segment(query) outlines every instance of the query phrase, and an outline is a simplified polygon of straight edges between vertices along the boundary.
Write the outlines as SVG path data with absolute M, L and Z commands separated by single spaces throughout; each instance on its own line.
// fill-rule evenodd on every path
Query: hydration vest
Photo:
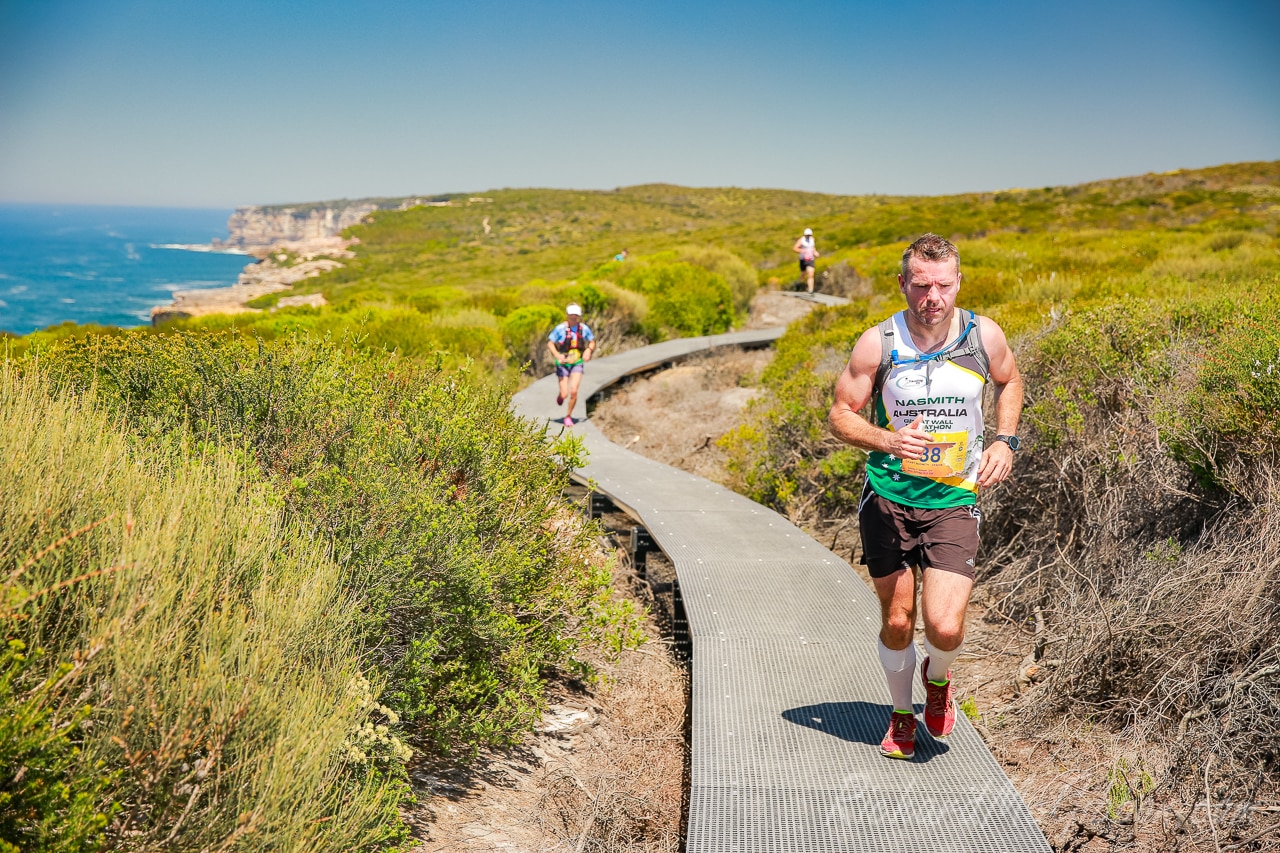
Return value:
M 924 508 L 945 508 L 976 503 L 977 475 L 983 448 L 982 394 L 989 377 L 989 359 L 982 344 L 979 321 L 973 312 L 963 310 L 960 315 L 966 323 L 957 339 L 935 352 L 919 352 L 910 338 L 902 311 L 879 325 L 883 355 L 873 385 L 874 418 L 877 425 L 890 430 L 902 429 L 920 417 L 923 429 L 934 437 L 919 460 L 905 460 L 876 450 L 869 454 L 866 467 L 868 487 L 879 495 L 902 505 Z
M 584 333 L 585 328 L 580 322 L 576 329 L 565 324 L 565 339 L 557 342 L 556 347 L 561 354 L 566 355 L 577 353 L 577 360 L 581 361 L 581 354 L 588 342 L 585 338 Z

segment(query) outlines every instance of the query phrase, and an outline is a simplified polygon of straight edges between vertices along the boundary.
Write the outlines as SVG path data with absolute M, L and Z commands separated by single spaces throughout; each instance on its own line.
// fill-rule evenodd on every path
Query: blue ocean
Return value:
M 0 206 L 0 331 L 22 334 L 67 321 L 128 327 L 150 323 L 150 308 L 170 302 L 172 291 L 232 285 L 250 258 L 240 255 L 165 247 L 208 244 L 215 238 L 226 238 L 230 210 L 9 204 Z

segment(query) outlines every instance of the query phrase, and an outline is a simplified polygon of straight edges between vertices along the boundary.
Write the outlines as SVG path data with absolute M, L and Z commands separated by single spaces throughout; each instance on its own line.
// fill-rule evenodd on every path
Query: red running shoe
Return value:
M 881 744 L 881 754 L 887 758 L 904 759 L 911 759 L 914 755 L 915 735 L 917 723 L 913 713 L 894 711 L 891 717 L 890 726 Z
M 951 734 L 955 723 L 956 714 L 950 672 L 947 673 L 947 680 L 943 685 L 929 681 L 928 674 L 929 657 L 925 657 L 921 670 L 921 676 L 927 695 L 924 717 L 926 729 L 933 737 L 942 738 Z
M 557 406 L 563 405 L 565 397 L 561 395 L 557 395 L 556 402 Z

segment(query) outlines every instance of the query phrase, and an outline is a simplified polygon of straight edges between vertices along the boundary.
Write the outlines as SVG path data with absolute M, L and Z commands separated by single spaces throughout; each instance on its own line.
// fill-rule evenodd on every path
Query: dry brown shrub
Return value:
M 1076 850 L 1099 839 L 1115 847 L 1174 851 L 1197 843 L 1202 849 L 1265 850 L 1280 842 L 1280 504 L 1275 466 L 1257 462 L 1237 479 L 1253 484 L 1247 497 L 1207 488 L 1190 468 L 1172 458 L 1164 447 L 1136 383 L 1120 376 L 1094 392 L 1099 403 L 1086 409 L 1084 426 L 1055 447 L 1032 445 L 1019 455 L 1017 478 L 984 498 L 987 590 L 996 616 L 1011 619 L 1035 632 L 1035 651 L 1023 665 L 1022 696 L 1005 711 L 1006 735 L 1033 737 L 1060 725 L 1118 735 L 1127 743 L 1130 757 L 1093 776 L 1104 793 L 1102 808 L 1079 815 L 1079 803 L 1068 803 L 1062 813 L 1074 816 L 1055 841 L 1059 850 Z M 1137 798 L 1148 802 L 1142 811 L 1128 806 Z
M 566 848 L 581 851 L 676 851 L 680 847 L 683 793 L 684 687 L 683 670 L 677 670 L 665 651 L 644 649 L 624 656 L 617 688 L 605 697 L 604 721 L 584 739 L 598 745 L 598 757 L 576 770 L 566 765 L 549 767 L 539 810 L 546 835 L 572 843 Z
M 844 260 L 824 270 L 819 273 L 815 289 L 827 294 L 849 298 L 867 299 L 873 295 L 873 279 L 863 276 Z
M 666 853 L 681 849 L 684 810 L 688 671 L 673 660 L 667 641 L 652 641 L 637 649 L 624 651 L 615 662 L 597 662 L 606 679 L 594 698 L 601 705 L 597 724 L 586 730 L 574 751 L 580 762 L 551 762 L 546 765 L 538 811 L 543 834 L 561 843 L 556 849 L 577 851 Z M 630 587 L 641 599 L 651 598 L 643 582 L 638 580 L 622 560 L 614 578 L 617 587 Z M 656 624 L 649 624 L 649 635 L 656 635 Z

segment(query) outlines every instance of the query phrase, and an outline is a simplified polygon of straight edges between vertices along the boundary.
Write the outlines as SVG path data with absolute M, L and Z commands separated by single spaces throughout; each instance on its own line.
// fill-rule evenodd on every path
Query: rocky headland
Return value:
M 342 232 L 378 210 L 400 210 L 423 205 L 441 206 L 453 203 L 448 199 L 408 198 L 347 200 L 284 206 L 251 206 L 238 208 L 228 220 L 228 237 L 206 246 L 183 247 L 193 250 L 244 253 L 256 259 L 245 267 L 236 284 L 228 287 L 174 292 L 172 303 L 152 308 L 151 323 L 214 314 L 241 313 L 259 311 L 246 303 L 265 295 L 291 289 L 296 283 L 342 265 L 342 260 L 353 256 L 350 247 L 356 240 L 342 237 Z M 322 293 L 280 297 L 275 307 L 326 304 Z

